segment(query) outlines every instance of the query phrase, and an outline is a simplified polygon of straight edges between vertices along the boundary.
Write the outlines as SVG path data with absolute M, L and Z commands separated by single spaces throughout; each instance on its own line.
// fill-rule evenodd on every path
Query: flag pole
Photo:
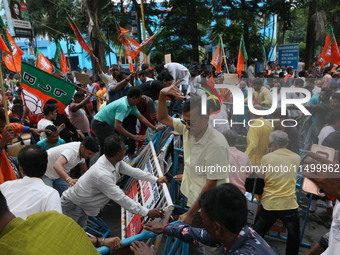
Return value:
M 143 37 L 143 41 L 146 40 L 145 22 L 144 7 L 144 5 L 143 0 L 141 0 L 141 9 L 142 27 Z M 147 57 L 143 52 L 144 59 L 144 63 L 147 63 Z
M 2 61 L 1 59 L 0 61 L 0 80 L 2 96 L 2 100 L 4 111 L 6 123 L 6 125 L 9 125 L 10 123 L 8 113 L 7 102 L 5 92 L 4 82 L 3 78 L 2 69 Z M 1 50 L 0 56 L 2 60 L 2 52 Z
M 229 71 L 227 62 L 225 53 L 223 43 L 222 35 L 220 33 L 219 35 L 221 42 L 222 57 L 223 57 L 226 67 L 227 72 L 229 75 Z

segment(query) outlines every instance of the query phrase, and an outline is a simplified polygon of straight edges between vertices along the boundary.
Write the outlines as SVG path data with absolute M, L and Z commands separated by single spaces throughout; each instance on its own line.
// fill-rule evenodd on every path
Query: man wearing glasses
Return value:
M 201 98 L 198 96 L 192 96 L 189 100 L 185 101 L 182 107 L 183 119 L 173 118 L 167 114 L 166 99 L 167 96 L 173 96 L 177 99 L 184 99 L 183 94 L 178 88 L 175 83 L 169 87 L 163 88 L 160 93 L 158 105 L 158 120 L 162 123 L 174 128 L 176 132 L 183 135 L 184 161 L 184 168 L 181 186 L 181 192 L 188 198 L 187 205 L 191 208 L 179 217 L 185 223 L 191 224 L 196 227 L 203 227 L 202 221 L 198 212 L 200 208 L 199 203 L 199 199 L 204 192 L 213 188 L 218 185 L 229 181 L 228 176 L 227 168 L 229 164 L 229 146 L 224 136 L 212 127 L 209 123 L 209 114 L 203 115 L 201 115 Z M 214 250 L 211 248 L 204 247 L 205 251 L 214 254 Z M 213 100 L 208 100 L 207 104 L 209 113 L 210 105 Z M 199 251 L 195 250 L 195 254 L 201 254 L 202 249 Z

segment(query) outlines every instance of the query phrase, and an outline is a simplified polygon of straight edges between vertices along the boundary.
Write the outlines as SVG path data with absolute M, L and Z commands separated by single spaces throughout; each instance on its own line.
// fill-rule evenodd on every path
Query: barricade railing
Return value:
M 144 241 L 158 236 L 158 235 L 150 231 L 146 231 L 139 234 L 126 238 L 121 240 L 123 248 L 124 247 L 126 247 L 136 241 Z M 109 247 L 104 246 L 97 248 L 97 250 L 100 254 L 108 254 L 110 251 Z M 176 222 L 172 222 L 169 224 L 177 224 L 181 222 L 179 221 L 174 221 Z M 171 253 L 166 253 L 169 254 Z
M 158 159 L 160 164 L 163 175 L 167 174 L 171 168 L 173 164 L 173 156 L 174 158 L 173 151 L 173 146 L 174 134 L 170 134 L 164 145 L 161 149 L 158 155 Z
M 123 188 L 129 195 L 133 194 L 131 198 L 136 200 L 149 209 L 152 209 L 157 207 L 164 209 L 164 218 L 160 219 L 155 219 L 154 221 L 165 223 L 168 222 L 174 208 L 167 185 L 165 184 L 153 186 L 147 182 L 137 181 L 130 177 Z M 132 165 L 136 167 L 150 172 L 157 177 L 162 177 L 163 175 L 152 140 L 136 158 Z M 143 219 L 139 216 L 133 214 L 122 208 L 121 211 L 121 237 L 124 239 L 134 235 L 141 231 L 141 225 L 151 221 L 151 219 L 147 217 Z M 157 236 L 154 243 L 157 248 L 160 244 L 161 236 Z M 147 193 L 151 196 L 147 197 L 146 193 Z

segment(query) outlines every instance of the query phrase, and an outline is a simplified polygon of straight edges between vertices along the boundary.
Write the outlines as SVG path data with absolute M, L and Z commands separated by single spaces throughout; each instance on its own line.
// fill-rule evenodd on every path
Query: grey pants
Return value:
M 75 204 L 74 203 L 63 196 L 61 198 L 61 203 L 63 214 L 71 218 L 80 225 L 83 229 L 86 227 L 87 223 L 88 217 L 82 208 Z

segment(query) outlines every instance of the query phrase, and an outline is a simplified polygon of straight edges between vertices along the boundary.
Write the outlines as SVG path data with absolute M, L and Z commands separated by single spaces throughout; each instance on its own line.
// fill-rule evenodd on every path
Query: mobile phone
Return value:
M 314 182 L 307 178 L 304 178 L 303 185 L 302 184 L 302 189 L 304 192 L 313 194 L 318 196 L 323 197 L 326 195 Z

